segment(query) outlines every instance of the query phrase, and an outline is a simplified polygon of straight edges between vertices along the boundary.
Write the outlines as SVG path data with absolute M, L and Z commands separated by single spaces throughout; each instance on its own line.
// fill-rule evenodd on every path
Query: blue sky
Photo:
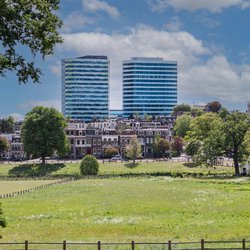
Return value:
M 246 110 L 247 102 L 250 98 L 250 0 L 61 0 L 60 9 L 57 13 L 65 23 L 60 32 L 64 39 L 63 44 L 57 46 L 54 55 L 48 57 L 43 61 L 37 57 L 38 64 L 44 72 L 40 84 L 31 83 L 19 85 L 14 72 L 8 73 L 6 78 L 1 78 L 0 118 L 11 114 L 18 118 L 23 116 L 36 105 L 53 106 L 60 110 L 61 96 L 61 59 L 68 57 L 74 57 L 92 54 L 97 55 L 107 55 L 111 62 L 110 82 L 111 86 L 110 103 L 111 108 L 122 108 L 122 92 L 121 69 L 122 61 L 136 56 L 153 56 L 162 57 L 166 60 L 178 60 L 178 103 L 199 104 L 204 104 L 210 101 L 217 100 L 230 110 Z M 24 56 L 27 51 L 23 51 Z

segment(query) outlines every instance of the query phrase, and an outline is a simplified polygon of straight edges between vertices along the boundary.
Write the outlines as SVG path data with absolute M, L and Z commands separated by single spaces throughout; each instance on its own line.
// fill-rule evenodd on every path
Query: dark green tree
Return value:
M 0 157 L 3 152 L 8 150 L 10 145 L 9 144 L 8 140 L 4 137 L 1 137 L 0 135 Z
M 161 157 L 165 157 L 168 150 L 169 151 L 170 149 L 170 144 L 166 139 L 162 138 L 158 138 L 154 146 L 154 150 L 155 154 Z
M 250 126 L 249 119 L 247 115 L 248 114 L 240 113 L 233 113 L 227 116 L 226 116 L 223 128 L 224 128 L 225 138 L 225 145 L 226 151 L 232 155 L 233 157 L 235 171 L 235 175 L 238 176 L 240 175 L 239 167 L 239 163 L 244 161 L 245 158 L 249 156 L 249 147 L 248 143 L 244 143 L 248 140 L 249 143 L 249 133 L 248 133 Z
M 9 117 L 1 119 L 0 120 L 0 132 L 3 133 L 13 133 L 14 131 L 14 126 L 15 122 L 13 117 L 11 116 L 9 116 Z
M 62 156 L 66 155 L 69 151 L 69 146 L 65 131 L 66 125 L 67 127 L 66 121 L 62 114 L 54 108 L 50 108 L 39 106 L 37 106 L 30 111 L 26 116 L 23 124 L 21 130 L 21 135 L 24 146 L 24 149 L 28 155 L 32 155 L 34 157 L 41 157 L 43 165 L 45 162 L 45 157 L 51 156 L 56 153 Z
M 0 42 L 1 46 L 0 61 L 0 75 L 4 77 L 7 71 L 16 71 L 19 83 L 27 83 L 30 77 L 35 82 L 39 82 L 41 71 L 38 67 L 35 66 L 35 59 L 36 55 L 41 55 L 44 60 L 45 56 L 53 54 L 55 45 L 62 42 L 62 38 L 57 30 L 61 27 L 62 23 L 60 19 L 54 14 L 59 8 L 59 0 L 34 0 L 30 1 L 22 0 L 0 0 Z M 27 47 L 31 55 L 31 61 L 25 54 L 27 51 Z
M 182 138 L 177 136 L 176 138 L 175 136 L 171 144 L 172 156 L 180 156 L 183 150 L 183 142 Z
M 99 170 L 99 164 L 97 160 L 94 156 L 90 155 L 87 155 L 82 159 L 80 167 L 80 171 L 82 175 L 97 175 Z
M 193 157 L 197 154 L 199 149 L 200 149 L 201 145 L 201 142 L 199 141 L 193 140 L 195 141 L 190 141 L 187 145 L 185 149 L 185 153 L 190 156 Z
M 216 101 L 211 101 L 213 102 L 209 102 L 206 106 L 205 110 L 209 112 L 213 112 L 218 113 L 220 111 L 221 107 L 221 106 L 220 102 Z
M 218 111 L 220 112 L 218 113 L 221 118 L 224 119 L 230 114 L 228 110 L 224 107 L 220 107 L 222 108 Z
M 192 118 L 191 116 L 187 114 L 182 114 L 184 115 L 179 116 L 176 120 L 174 127 L 174 131 L 176 135 L 181 137 L 184 138 L 189 130 L 190 130 L 190 124 L 192 120 Z
M 1 202 L 0 205 L 0 227 L 4 228 L 4 227 L 8 226 L 7 225 L 6 221 L 3 215 L 3 211 L 1 207 Z M 2 238 L 1 234 L 0 236 L 0 240 Z
M 186 140 L 191 142 L 195 141 L 201 145 L 198 150 L 193 157 L 194 160 L 197 165 L 202 164 L 209 166 L 214 166 L 218 164 L 220 159 L 219 159 L 224 153 L 224 143 L 225 137 L 223 129 L 223 122 L 221 118 L 220 118 L 218 114 L 211 112 L 209 112 L 197 117 L 191 122 L 190 127 L 190 131 L 187 133 Z

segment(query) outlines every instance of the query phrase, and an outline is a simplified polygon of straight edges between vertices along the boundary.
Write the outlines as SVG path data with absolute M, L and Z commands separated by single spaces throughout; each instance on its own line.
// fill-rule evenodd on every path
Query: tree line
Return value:
M 250 143 L 250 129 L 249 116 L 245 113 L 236 112 L 230 113 L 217 102 L 212 102 L 207 105 L 204 112 L 203 111 L 198 114 L 194 115 L 189 111 L 185 111 L 177 118 L 174 129 L 176 135 L 178 135 L 184 138 L 186 145 L 185 152 L 192 157 L 193 161 L 197 166 L 203 164 L 212 167 L 219 164 L 221 157 L 229 157 L 233 159 L 236 177 L 240 175 L 240 164 L 243 164 L 248 161 L 250 150 L 249 141 Z

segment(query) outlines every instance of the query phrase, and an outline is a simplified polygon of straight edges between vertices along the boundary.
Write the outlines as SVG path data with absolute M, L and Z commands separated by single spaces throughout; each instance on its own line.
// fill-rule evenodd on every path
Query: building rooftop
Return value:
M 87 55 L 85 56 L 77 57 L 77 59 L 108 59 L 107 56 L 101 55 Z

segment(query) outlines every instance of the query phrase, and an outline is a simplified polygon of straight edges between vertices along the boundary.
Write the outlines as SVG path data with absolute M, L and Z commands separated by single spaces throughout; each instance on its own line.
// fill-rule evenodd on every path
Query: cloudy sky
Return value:
M 87 55 L 107 55 L 111 62 L 110 85 L 111 83 L 110 107 L 114 109 L 122 106 L 121 69 L 122 61 L 136 56 L 162 57 L 166 60 L 178 60 L 178 103 L 202 104 L 215 100 L 219 101 L 230 110 L 246 110 L 247 102 L 250 98 L 250 0 L 61 0 L 59 15 L 64 22 L 61 32 L 64 39 L 63 44 L 57 46 L 55 55 L 38 62 L 43 71 L 40 84 L 29 83 L 25 85 L 19 85 L 14 73 L 7 74 L 7 78 L 0 78 L 1 89 L 0 108 L 0 117 L 13 114 L 17 117 L 21 117 L 33 107 L 37 105 L 52 106 L 60 110 L 61 96 L 61 58 L 75 57 Z

